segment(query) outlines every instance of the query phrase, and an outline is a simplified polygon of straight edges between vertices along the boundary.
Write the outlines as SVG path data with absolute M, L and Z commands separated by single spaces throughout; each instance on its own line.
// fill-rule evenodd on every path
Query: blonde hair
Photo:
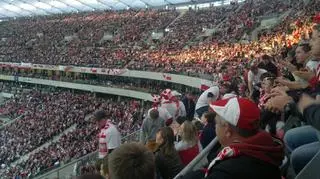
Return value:
M 198 136 L 196 127 L 193 123 L 189 121 L 185 121 L 183 124 L 182 135 L 181 133 L 182 140 L 189 144 L 193 144 L 193 145 L 197 144 L 198 140 Z

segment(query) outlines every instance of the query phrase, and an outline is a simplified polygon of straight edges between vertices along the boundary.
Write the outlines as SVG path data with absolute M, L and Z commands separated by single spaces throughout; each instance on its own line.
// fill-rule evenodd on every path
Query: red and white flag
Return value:
M 203 91 L 204 91 L 208 89 L 212 86 L 213 86 L 213 83 L 211 81 L 207 80 L 201 80 L 201 83 L 199 89 Z
M 91 68 L 91 72 L 94 73 L 98 72 L 97 71 L 97 69 L 95 68 Z
M 172 77 L 170 75 L 164 74 L 163 73 L 163 78 L 166 80 L 172 80 Z

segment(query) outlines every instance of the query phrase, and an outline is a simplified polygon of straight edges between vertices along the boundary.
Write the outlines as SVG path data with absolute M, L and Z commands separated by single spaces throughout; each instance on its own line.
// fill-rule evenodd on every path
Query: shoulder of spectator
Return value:
M 206 179 L 234 179 L 234 178 L 230 172 L 230 167 L 229 165 L 230 161 L 226 160 L 227 161 L 222 162 L 216 166 L 211 169 L 210 173 Z
M 311 125 L 315 127 L 319 130 L 320 130 L 320 126 L 315 126 L 313 125 L 317 125 L 319 124 L 316 124 L 320 122 L 320 104 L 314 104 L 307 106 L 303 111 L 303 116 L 306 121 L 307 119 L 307 122 Z

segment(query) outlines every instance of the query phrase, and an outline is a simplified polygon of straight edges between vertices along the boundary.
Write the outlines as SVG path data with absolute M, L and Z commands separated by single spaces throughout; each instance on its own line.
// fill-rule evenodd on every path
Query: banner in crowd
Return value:
M 163 74 L 163 78 L 166 80 L 171 81 L 172 79 L 172 77 L 171 76 L 167 74 Z
M 192 77 L 184 75 L 178 74 L 164 73 L 145 71 L 122 69 L 98 68 L 92 67 L 82 67 L 74 66 L 68 65 L 70 66 L 56 65 L 39 64 L 25 63 L 20 63 L 0 62 L 0 67 L 5 68 L 31 69 L 38 70 L 48 70 L 64 72 L 85 73 L 91 74 L 108 75 L 113 75 L 129 77 L 134 78 L 139 78 L 156 80 L 163 81 L 168 81 L 168 82 L 181 84 L 204 90 L 209 87 L 213 85 L 211 80 L 206 80 L 206 77 Z
M 200 90 L 204 91 L 215 85 L 213 82 L 206 80 L 201 80 Z
M 5 67 L 22 68 L 37 69 L 48 70 L 52 70 L 68 72 L 72 72 L 89 73 L 101 74 L 108 75 L 120 75 L 125 73 L 129 70 L 125 69 L 115 69 L 99 68 L 79 67 L 74 66 L 52 65 L 42 64 L 22 63 L 16 63 L 0 62 L 0 67 Z

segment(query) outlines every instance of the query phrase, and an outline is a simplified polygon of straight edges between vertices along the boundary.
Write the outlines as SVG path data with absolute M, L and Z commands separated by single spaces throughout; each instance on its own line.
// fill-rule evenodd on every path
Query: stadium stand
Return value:
M 13 83 L 1 82 L 2 91 L 12 91 L 18 94 L 1 104 L 1 113 L 12 118 L 21 117 L 0 129 L 0 175 L 4 178 L 45 178 L 50 176 L 59 177 L 67 173 L 58 171 L 69 170 L 67 178 L 87 174 L 99 174 L 101 165 L 94 152 L 98 150 L 108 154 L 108 170 L 102 174 L 120 178 L 139 178 L 145 173 L 160 179 L 173 178 L 296 178 L 317 178 L 315 166 L 319 163 L 319 143 L 320 19 L 320 1 L 314 0 L 285 1 L 281 0 L 249 0 L 239 3 L 236 0 L 225 6 L 215 6 L 213 2 L 206 8 L 199 8 L 193 4 L 182 10 L 165 8 L 129 9 L 118 11 L 106 10 L 102 12 L 86 12 L 45 16 L 23 17 L 0 22 L 0 61 L 3 62 L 0 68 L 1 74 L 17 77 Z M 177 92 L 193 92 L 199 90 L 177 85 L 169 81 L 163 82 L 114 76 L 84 74 L 68 76 L 66 71 L 53 71 L 54 75 L 49 75 L 50 70 L 22 68 L 10 65 L 13 61 L 27 67 L 31 64 L 75 66 L 80 67 L 135 70 L 194 76 L 202 78 L 207 76 L 215 83 L 205 88 L 200 87 L 203 92 L 197 100 L 190 94 L 181 94 Z M 101 86 L 111 86 L 155 93 L 152 108 L 137 100 L 111 97 L 103 98 L 101 94 L 69 91 L 53 88 L 49 91 L 44 91 L 38 86 L 27 92 L 11 88 L 12 84 L 18 87 L 19 77 L 31 77 L 38 80 L 45 79 L 52 83 L 59 80 Z M 138 132 L 144 137 L 140 144 L 128 144 L 115 148 L 105 148 L 114 139 L 107 137 L 111 130 L 111 122 L 123 137 Z M 104 117 L 97 123 L 85 118 L 99 109 L 106 112 L 108 117 Z M 214 111 L 215 120 L 209 122 L 202 116 L 193 117 L 196 105 L 205 115 Z M 205 132 L 210 134 L 211 138 L 216 137 L 202 150 L 200 142 Z M 75 126 L 75 130 L 63 134 L 68 128 Z M 76 172 L 72 172 L 68 168 L 75 165 Z
M 54 143 L 32 155 L 25 161 L 5 172 L 7 176 L 25 175 L 24 174 L 35 176 L 39 171 L 53 166 L 57 161 L 65 162 L 73 158 L 77 158 L 91 152 L 95 151 L 97 146 L 93 139 L 97 135 L 97 130 L 94 123 L 84 120 L 85 116 L 93 112 L 97 109 L 102 108 L 108 111 L 108 117 L 117 119 L 117 126 L 123 135 L 129 134 L 139 128 L 139 121 L 128 123 L 125 120 L 133 120 L 132 115 L 136 112 L 140 112 L 138 106 L 134 106 L 130 105 L 131 101 L 123 101 L 117 105 L 116 100 L 110 99 L 105 100 L 101 98 L 96 98 L 91 95 L 85 94 L 73 94 L 67 91 L 57 91 L 50 93 L 43 93 L 36 91 L 32 91 L 11 100 L 4 105 L 12 113 L 19 113 L 24 116 L 1 130 L 1 144 L 2 148 L 1 153 L 2 164 L 8 165 L 12 162 L 35 149 L 47 141 L 54 136 L 60 133 L 65 129 L 73 124 L 77 124 L 76 130 L 62 136 L 58 142 Z M 78 145 L 86 148 L 76 148 Z M 75 148 L 69 148 L 73 145 Z M 36 163 L 32 162 L 39 161 Z

